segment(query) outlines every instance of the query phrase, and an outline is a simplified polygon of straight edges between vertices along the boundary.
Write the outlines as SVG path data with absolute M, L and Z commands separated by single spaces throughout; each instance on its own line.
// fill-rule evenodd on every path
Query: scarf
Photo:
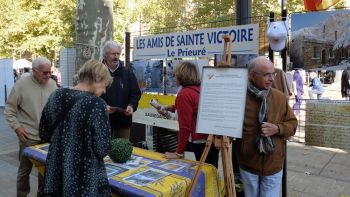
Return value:
M 259 123 L 262 124 L 267 121 L 268 117 L 268 114 L 267 114 L 269 106 L 268 105 L 268 96 L 270 93 L 270 89 L 266 90 L 260 90 L 255 87 L 254 84 L 249 81 L 248 82 L 247 91 L 256 98 L 262 100 L 259 111 Z M 261 135 L 261 131 L 258 131 L 256 141 L 257 147 L 260 153 L 268 154 L 273 152 L 275 147 L 274 139 L 269 136 L 270 137 L 266 137 Z

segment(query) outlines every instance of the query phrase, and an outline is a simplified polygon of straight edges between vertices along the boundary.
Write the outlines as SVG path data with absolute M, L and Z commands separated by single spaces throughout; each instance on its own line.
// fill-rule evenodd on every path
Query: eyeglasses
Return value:
M 32 69 L 39 72 L 43 74 L 44 75 L 51 75 L 51 71 L 41 71 L 38 69 Z
M 256 75 L 265 77 L 266 78 L 275 78 L 277 74 L 276 72 L 270 73 L 265 73 L 253 72 L 257 74 Z

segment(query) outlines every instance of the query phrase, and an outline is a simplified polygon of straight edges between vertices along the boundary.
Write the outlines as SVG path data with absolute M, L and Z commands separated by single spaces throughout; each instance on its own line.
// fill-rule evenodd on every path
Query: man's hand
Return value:
M 261 125 L 261 135 L 265 137 L 268 137 L 279 133 L 279 127 L 276 125 L 271 123 L 265 122 Z
M 23 127 L 20 127 L 15 130 L 15 131 L 18 137 L 18 139 L 21 140 L 19 141 L 23 143 L 27 141 L 28 137 L 27 135 L 28 135 Z
M 125 115 L 128 116 L 132 115 L 132 114 L 134 111 L 132 106 L 130 105 L 128 105 L 126 109 Z
M 107 106 L 107 110 L 108 114 L 111 114 L 115 112 L 116 110 L 111 109 L 111 108 L 108 104 Z

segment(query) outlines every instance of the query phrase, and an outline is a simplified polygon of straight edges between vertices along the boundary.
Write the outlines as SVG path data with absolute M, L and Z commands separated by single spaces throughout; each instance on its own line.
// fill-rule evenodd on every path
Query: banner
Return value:
M 141 59 L 152 59 L 173 58 L 196 57 L 205 57 L 212 56 L 215 54 L 219 54 L 223 53 L 224 42 L 222 36 L 225 35 L 230 35 L 232 40 L 232 48 L 231 53 L 236 54 L 258 54 L 259 30 L 259 24 L 250 24 L 248 25 L 234 26 L 218 28 L 205 29 L 193 31 L 172 33 L 149 36 L 135 37 L 133 41 L 133 56 L 134 60 Z
M 305 10 L 309 11 L 324 10 L 325 10 L 329 8 L 339 2 L 341 0 L 304 0 L 304 6 Z
M 13 59 L 1 59 L 0 62 L 0 106 L 5 106 L 7 98 L 9 95 L 14 85 L 14 78 L 13 63 Z

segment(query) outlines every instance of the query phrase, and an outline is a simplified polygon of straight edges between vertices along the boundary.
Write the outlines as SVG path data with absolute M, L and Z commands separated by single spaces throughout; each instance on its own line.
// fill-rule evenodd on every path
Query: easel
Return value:
M 188 189 L 186 192 L 186 197 L 190 197 L 197 182 L 199 175 L 199 173 L 206 159 L 212 144 L 214 143 L 215 147 L 221 149 L 222 160 L 225 186 L 226 197 L 236 197 L 236 194 L 234 182 L 234 177 L 232 164 L 231 155 L 229 150 L 230 144 L 230 139 L 226 136 L 219 136 L 209 135 L 207 139 L 206 145 L 203 153 L 200 160 L 199 165 Z M 231 38 L 227 35 L 223 35 L 224 43 L 224 47 L 223 60 L 218 63 L 218 66 L 231 66 Z

